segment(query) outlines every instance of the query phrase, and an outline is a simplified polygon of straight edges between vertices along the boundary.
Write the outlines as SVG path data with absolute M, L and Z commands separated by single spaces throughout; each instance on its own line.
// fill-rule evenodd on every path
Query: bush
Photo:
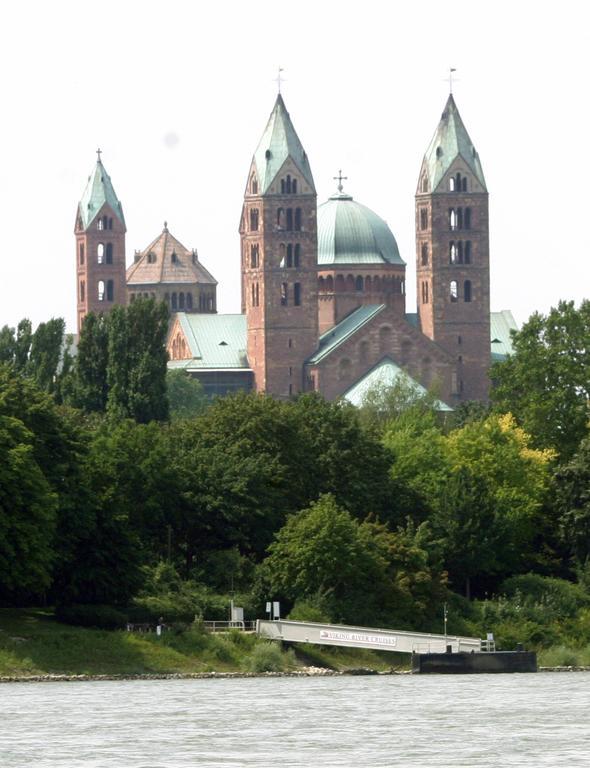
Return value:
M 128 619 L 127 615 L 114 607 L 106 605 L 75 604 L 67 606 L 57 606 L 55 613 L 55 617 L 59 622 L 71 625 L 111 630 L 124 628 L 126 626 Z
M 327 623 L 331 623 L 331 617 L 319 599 L 313 600 L 297 600 L 293 608 L 288 616 L 289 620 L 297 621 Z
M 288 664 L 294 664 L 294 657 L 292 653 L 288 654 L 284 654 L 278 644 L 270 642 L 263 642 L 256 645 L 252 652 L 245 662 L 245 666 L 246 670 L 254 673 L 275 672 L 282 672 Z
M 582 586 L 562 579 L 547 577 L 536 574 L 530 573 L 523 575 L 515 576 L 505 580 L 501 586 L 501 592 L 519 603 L 524 607 L 536 607 L 541 609 L 546 621 L 548 614 L 557 617 L 574 617 L 580 609 L 590 605 L 590 596 Z

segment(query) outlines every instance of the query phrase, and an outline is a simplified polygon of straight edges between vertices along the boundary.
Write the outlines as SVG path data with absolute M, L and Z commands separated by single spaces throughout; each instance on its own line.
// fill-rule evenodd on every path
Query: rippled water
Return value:
M 46 768 L 88 766 L 138 768 L 180 768 L 184 766 L 338 766 L 470 768 L 477 766 L 566 766 L 590 766 L 590 673 L 454 676 L 405 676 L 90 682 L 11 684 L 0 686 L 0 768 L 31 766 Z

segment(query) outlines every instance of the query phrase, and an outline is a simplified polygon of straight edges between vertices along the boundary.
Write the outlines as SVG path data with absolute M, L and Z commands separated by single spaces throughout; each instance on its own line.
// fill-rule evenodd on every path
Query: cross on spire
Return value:
M 96 151 L 99 164 L 101 161 L 101 157 L 102 151 L 99 147 Z
M 275 79 L 276 83 L 277 81 L 278 88 L 278 92 L 280 95 L 281 91 L 281 83 L 284 82 L 284 78 L 281 77 L 281 73 L 285 70 L 283 68 L 279 66 L 278 68 L 278 72 L 277 76 Z
M 340 169 L 338 173 L 338 176 L 333 177 L 333 179 L 338 181 L 338 191 L 341 192 L 343 191 L 343 187 L 342 182 L 344 180 L 348 180 L 348 177 L 342 176 L 342 170 Z

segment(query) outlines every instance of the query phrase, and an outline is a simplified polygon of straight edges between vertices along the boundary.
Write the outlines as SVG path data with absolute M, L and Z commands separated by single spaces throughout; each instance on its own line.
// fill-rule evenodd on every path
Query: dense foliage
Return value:
M 263 615 L 265 600 L 275 599 L 293 616 L 440 630 L 443 602 L 449 603 L 455 631 L 497 630 L 506 643 L 543 641 L 543 614 L 551 624 L 546 637 L 561 643 L 590 642 L 590 449 L 587 376 L 588 306 L 561 305 L 546 318 L 534 316 L 515 339 L 515 355 L 494 368 L 498 387 L 493 408 L 469 403 L 445 418 L 438 411 L 435 395 L 420 396 L 402 384 L 371 395 L 361 410 L 308 393 L 287 402 L 247 393 L 210 401 L 184 370 L 166 374 L 164 339 L 167 320 L 163 307 L 141 300 L 106 317 L 87 316 L 74 360 L 70 357 L 61 321 L 50 321 L 33 332 L 29 321 L 0 330 L 0 601 L 18 605 L 42 601 L 58 605 L 65 620 L 85 622 L 167 619 L 223 618 L 230 593 L 251 617 Z M 576 354 L 575 366 L 563 358 Z

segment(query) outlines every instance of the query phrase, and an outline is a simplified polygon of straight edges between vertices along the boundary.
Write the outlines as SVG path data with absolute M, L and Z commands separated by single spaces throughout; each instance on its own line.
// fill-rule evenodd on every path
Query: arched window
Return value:
M 254 174 L 251 178 L 251 184 L 250 186 L 252 195 L 253 194 L 257 194 L 258 192 L 258 183 L 255 175 Z
M 326 290 L 331 293 L 334 289 L 334 285 L 333 276 L 329 275 L 326 280 Z
M 340 380 L 345 380 L 349 378 L 351 371 L 351 361 L 347 358 L 342 358 L 339 362 L 339 368 L 338 375 Z
M 256 207 L 250 210 L 250 231 L 258 231 L 259 225 L 259 211 Z
M 113 226 L 113 220 L 114 219 L 110 218 L 108 220 L 108 229 L 111 230 L 112 230 Z
M 382 326 L 379 330 L 379 349 L 381 353 L 386 353 L 391 351 L 392 329 L 388 326 Z
M 156 263 L 157 259 L 156 254 L 152 252 L 149 252 L 147 258 L 148 263 Z
M 455 264 L 457 259 L 457 249 L 456 245 L 454 241 L 451 241 L 449 245 L 449 261 L 451 264 Z
M 471 262 L 471 241 L 466 241 L 465 243 L 464 254 L 464 258 L 465 264 L 470 264 Z
M 463 262 L 463 241 L 458 241 L 457 246 L 457 262 L 460 264 L 464 263 Z
M 84 302 L 85 300 L 85 282 L 83 279 L 80 283 L 79 296 L 80 294 L 80 302 Z
M 294 227 L 295 231 L 301 231 L 302 227 L 302 213 L 301 208 L 296 208 L 295 211 L 295 223 Z
M 292 192 L 293 194 L 297 194 L 297 179 L 294 178 L 292 181 Z
M 104 253 L 105 249 L 103 243 L 99 243 L 97 246 L 97 263 L 99 264 L 103 264 L 104 262 Z
M 369 354 L 369 342 L 365 340 L 360 342 L 359 349 L 359 358 L 361 363 L 367 362 Z
M 456 191 L 460 192 L 462 188 L 462 178 L 460 173 L 458 172 L 456 175 Z
M 101 231 L 104 229 L 104 223 L 102 218 L 99 218 L 97 221 L 97 228 L 100 232 Z
M 113 301 L 114 299 L 114 284 L 113 280 L 109 280 L 107 281 L 106 292 L 106 297 L 108 301 Z
M 291 268 L 293 265 L 293 246 L 290 242 L 286 248 L 286 264 L 287 268 Z
M 421 249 L 421 262 L 422 266 L 424 266 L 428 265 L 428 245 L 426 242 L 422 244 Z
M 472 298 L 472 290 L 471 281 L 467 280 L 464 283 L 464 301 L 467 302 L 471 302 Z
M 301 284 L 298 282 L 294 283 L 293 296 L 293 302 L 295 306 L 301 306 Z
M 458 298 L 458 290 L 457 281 L 454 280 L 450 282 L 450 286 L 449 291 L 450 301 L 454 303 L 457 302 Z
M 259 306 L 259 285 L 257 282 L 255 285 L 255 306 Z
M 171 296 L 171 302 L 172 310 L 177 310 L 178 303 L 177 300 L 177 296 L 176 292 L 173 292 Z
M 80 243 L 79 248 L 79 262 L 82 266 L 84 264 L 85 256 L 85 252 L 84 243 Z
M 285 212 L 283 208 L 279 207 L 277 210 L 276 224 L 278 229 L 284 229 L 285 225 Z
M 452 175 L 449 179 L 449 191 L 454 192 L 455 190 L 455 179 Z
M 178 296 L 178 305 L 180 310 L 184 310 L 185 308 L 185 296 L 184 292 L 180 292 Z
M 258 268 L 259 264 L 259 244 L 252 244 L 250 248 L 250 268 Z
M 300 268 L 301 247 L 299 243 L 295 243 L 294 247 L 293 264 L 295 268 Z
M 471 229 L 471 210 L 468 206 L 465 210 L 464 225 L 465 229 Z
M 364 284 L 363 277 L 361 276 L 357 276 L 355 282 L 355 290 L 358 292 L 362 292 L 364 288 Z
M 280 302 L 283 307 L 288 305 L 288 282 L 281 282 L 280 298 Z
M 106 263 L 108 264 L 112 264 L 113 262 L 113 244 L 111 243 L 107 243 L 106 248 Z
M 428 227 L 428 212 L 426 208 L 422 208 L 421 210 L 420 208 L 420 226 L 421 230 L 426 230 Z
M 105 282 L 101 280 L 98 283 L 98 301 L 104 301 L 105 297 Z
M 318 291 L 324 293 L 326 289 L 326 282 L 324 277 L 320 276 L 318 280 Z
M 467 178 L 465 177 L 462 178 L 461 187 L 462 191 L 465 192 L 467 191 Z

